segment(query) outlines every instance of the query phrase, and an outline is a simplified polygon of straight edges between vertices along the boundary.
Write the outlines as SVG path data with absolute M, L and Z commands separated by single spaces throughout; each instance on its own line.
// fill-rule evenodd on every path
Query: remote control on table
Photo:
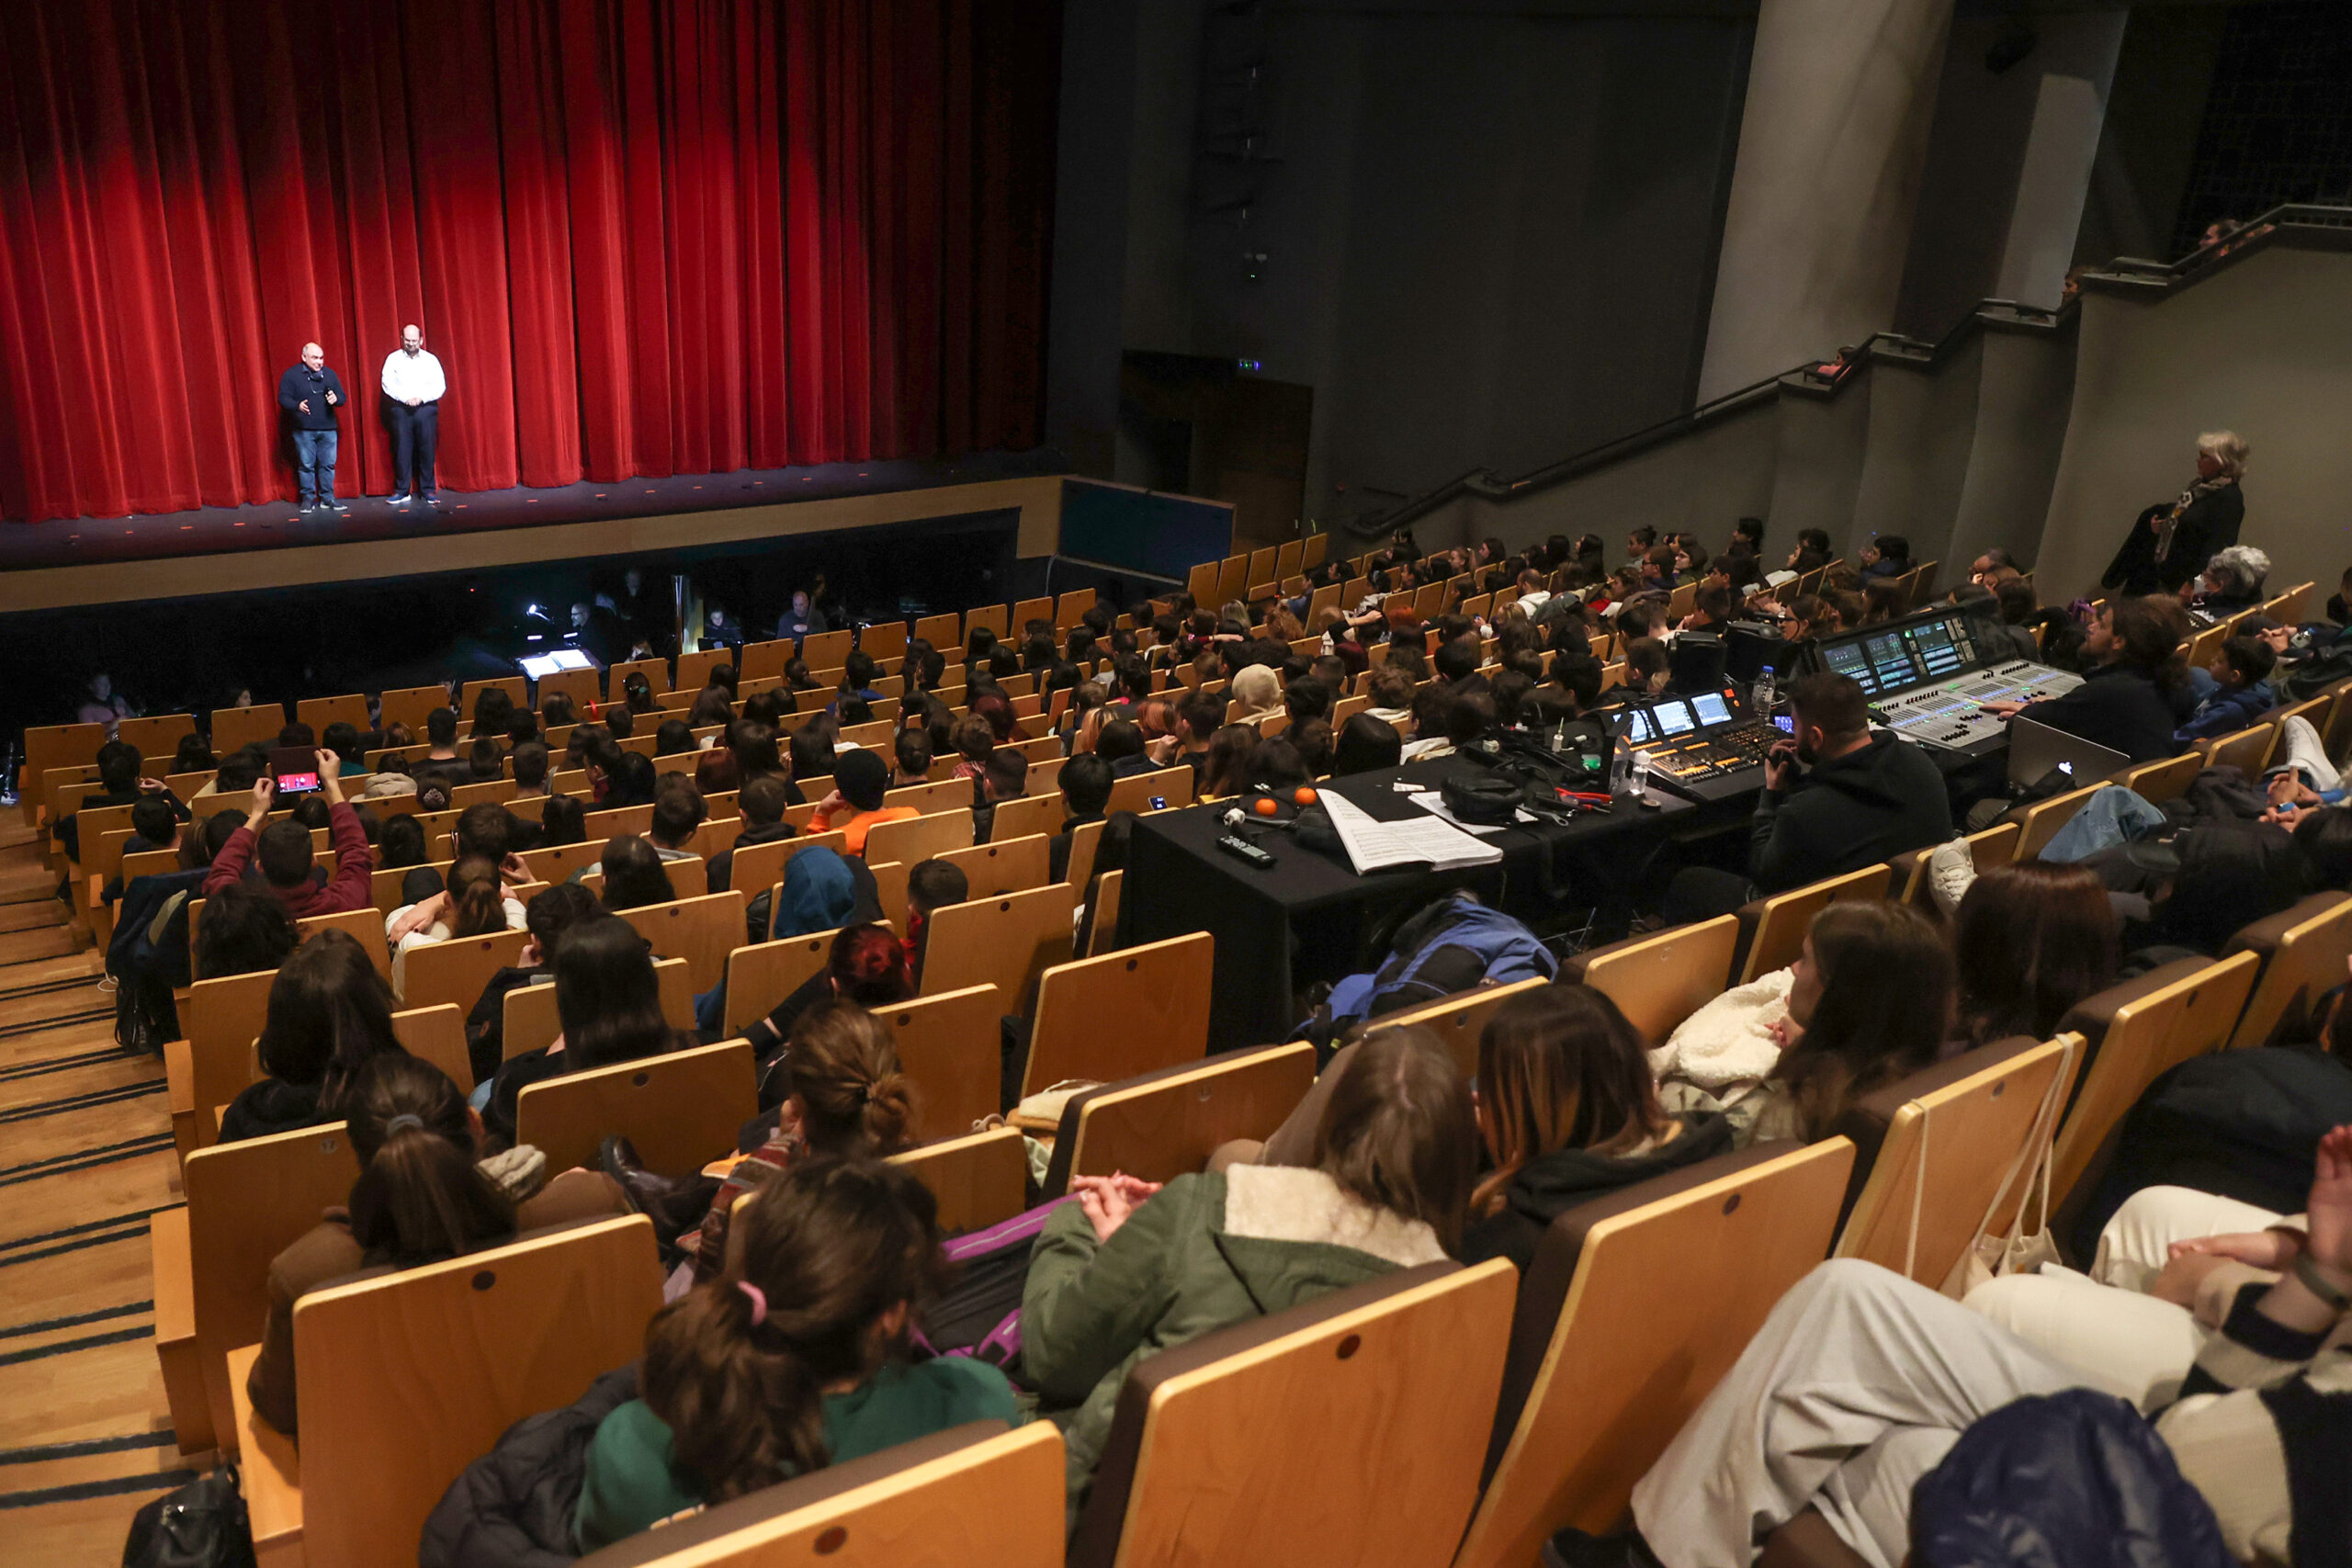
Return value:
M 1274 857 L 1258 846 L 1231 834 L 1226 834 L 1216 840 L 1217 848 L 1261 869 L 1271 869 L 1277 863 Z

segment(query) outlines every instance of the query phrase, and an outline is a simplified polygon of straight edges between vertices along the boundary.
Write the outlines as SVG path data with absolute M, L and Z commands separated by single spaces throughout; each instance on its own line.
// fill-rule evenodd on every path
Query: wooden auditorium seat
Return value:
M 1838 1122 L 1838 1132 L 1857 1144 L 1860 1181 L 1838 1241 L 1836 1256 L 1873 1262 L 1938 1290 L 1970 1247 L 2005 1180 L 2064 1104 L 2079 1060 L 2081 1037 L 2064 1033 L 2049 1043 L 2019 1039 L 1994 1043 L 1936 1065 L 1862 1099 Z M 2022 1172 L 2011 1179 L 1996 1223 L 2005 1226 L 2024 1193 Z
M 1500 1378 L 1517 1271 L 1497 1259 L 1470 1269 L 1448 1261 L 1408 1269 L 1154 1354 L 1127 1371 L 1104 1452 L 1068 1545 L 1068 1568 L 1158 1568 L 1202 1562 L 1227 1568 L 1292 1568 L 1300 1563 L 1379 1563 L 1384 1568 L 1442 1568 L 1451 1561 L 1477 1493 L 1479 1457 Z
M 738 1131 L 759 1111 L 752 1056 L 749 1041 L 737 1039 L 567 1074 L 529 1085 L 521 1093 L 516 1112 L 516 1143 L 533 1145 L 546 1153 L 549 1171 L 595 1166 L 602 1139 L 614 1134 L 629 1137 L 646 1168 L 677 1176 L 693 1172 L 735 1146 Z
M 740 889 L 616 912 L 649 941 L 657 957 L 687 959 L 695 990 L 698 993 L 716 987 L 725 976 L 729 956 L 744 935 L 746 896 Z
M 1159 1068 L 1196 1062 L 1206 1054 L 1216 938 L 1204 931 L 1046 967 L 1040 977 L 1022 1092 L 1024 1098 L 1064 1081 L 1118 1082 Z M 939 919 L 967 906 L 955 906 L 934 917 L 933 942 L 940 938 Z M 926 964 L 925 991 L 930 994 L 931 965 L 938 962 L 936 947 Z
M 721 1028 L 726 1037 L 737 1036 L 767 1014 L 828 964 L 831 944 L 842 928 L 732 948 L 725 965 L 727 990 Z
M 939 1202 L 939 1223 L 944 1233 L 955 1234 L 993 1226 L 1022 1213 L 1026 1205 L 1028 1169 L 1023 1139 L 1017 1128 L 1002 1126 L 922 1145 L 889 1156 L 892 1163 L 904 1166 L 922 1181 Z
M 1505 1376 L 1487 1443 L 1485 1490 L 1454 1562 L 1458 1568 L 1527 1568 L 1550 1535 L 1569 1524 L 1597 1534 L 1618 1528 L 1633 1487 L 1737 1357 L 1781 1296 L 1826 1255 L 1853 1151 L 1843 1138 L 1810 1145 L 1762 1144 L 1569 1209 L 1553 1221 L 1519 1290 Z
M 303 1296 L 294 1313 L 294 1346 L 301 1418 L 300 1448 L 255 1416 L 243 1390 L 258 1345 L 232 1353 L 229 1369 L 242 1444 L 241 1479 L 262 1568 L 409 1568 L 425 1519 L 456 1477 L 516 1421 L 573 1402 L 597 1377 L 640 1356 L 645 1327 L 661 1303 L 661 1272 L 650 1220 L 630 1216 L 565 1228 L 413 1269 L 372 1273 Z
M 994 985 L 981 985 L 872 1010 L 896 1034 L 900 1068 L 916 1086 L 918 1130 L 922 1137 L 937 1138 L 957 1136 L 999 1111 L 1001 1078 L 1001 998 Z
M 1837 902 L 1878 900 L 1887 897 L 1893 868 L 1883 863 L 1755 900 L 1736 912 L 1745 939 L 1745 955 L 1737 972 L 1737 983 L 1746 984 L 1764 974 L 1790 966 L 1796 961 L 1814 918 Z
M 458 938 L 413 949 L 404 958 L 406 989 L 402 1000 L 410 1008 L 452 1003 L 469 1015 L 491 978 L 502 968 L 517 965 L 532 937 L 527 931 L 508 931 L 470 938 Z
M 2345 981 L 2347 961 L 2352 959 L 2352 893 L 2326 892 L 2310 896 L 2288 910 L 2242 928 L 2228 945 L 2224 955 L 2253 952 L 2264 963 L 2260 976 L 2229 1043 L 2237 1049 L 2306 1039 L 2317 1024 L 2316 1004 L 2325 994 Z
M 1069 883 L 1059 883 L 997 898 L 976 899 L 937 910 L 930 920 L 921 994 L 930 997 L 983 983 L 998 987 L 1007 1012 L 1026 1015 L 1032 1010 L 1039 979 L 1052 966 L 1070 961 L 1075 897 Z
M 561 1032 L 556 986 L 549 981 L 518 987 L 507 992 L 503 1002 L 501 1032 L 503 1060 L 548 1046 Z M 654 962 L 662 1016 L 670 1028 L 688 1032 L 695 1028 L 694 995 L 688 964 L 683 959 L 660 959 Z
M 2057 795 L 2008 813 L 2002 820 L 2015 823 L 2021 829 L 2016 858 L 2023 862 L 2039 858 L 2042 850 L 2099 788 L 2107 787 L 2103 782 Z
M 969 897 L 981 898 L 1046 886 L 1050 877 L 1050 840 L 1043 833 L 1008 839 L 1001 834 L 992 835 L 991 841 L 931 856 L 965 872 Z
M 1931 911 L 1935 907 L 1927 863 L 1935 850 L 1931 847 L 1898 854 L 1890 863 L 1892 873 L 1886 896 L 1895 901 Z M 2011 863 L 2020 830 L 2015 823 L 2006 823 L 1966 837 L 1973 863 L 1979 875 L 1997 865 Z
M 2199 742 L 2206 767 L 2234 766 L 2257 784 L 2282 732 L 2276 723 L 2266 721 L 2226 736 Z
M 1480 1037 L 1487 1021 L 1503 1003 L 1519 995 L 1543 989 L 1554 982 L 1541 976 L 1501 986 L 1484 985 L 1438 1000 L 1368 1021 L 1368 1027 L 1377 1029 L 1411 1025 L 1431 1029 L 1445 1042 L 1464 1077 L 1476 1077 Z
M 939 854 L 973 846 L 974 840 L 973 817 L 968 806 L 876 825 L 867 831 L 864 856 L 870 861 L 895 860 L 910 866 Z
M 1740 925 L 1735 915 L 1728 915 L 1595 948 L 1563 961 L 1561 981 L 1584 984 L 1611 997 L 1649 1044 L 1662 1043 L 1684 1019 L 1727 987 Z
M 1295 1110 L 1316 1080 L 1316 1053 L 1311 1043 L 1302 1041 L 1270 1046 L 1248 1047 L 1146 1073 L 1072 1095 L 1063 1107 L 1044 1190 L 1052 1195 L 1067 1191 L 1071 1177 L 1124 1173 L 1159 1182 L 1204 1168 L 1214 1150 L 1237 1139 L 1266 1140 Z
M 820 1562 L 831 1568 L 930 1568 L 982 1562 L 993 1568 L 1061 1568 L 1066 1461 L 1059 1430 L 1045 1420 L 1011 1429 L 993 1420 L 970 1423 L 841 1463 L 718 1505 L 620 1541 L 582 1560 L 582 1568 L 775 1568 L 779 1564 Z

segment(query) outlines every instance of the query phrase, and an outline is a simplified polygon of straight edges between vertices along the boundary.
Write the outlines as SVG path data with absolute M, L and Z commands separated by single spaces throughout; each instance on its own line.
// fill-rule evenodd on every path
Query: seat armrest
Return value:
M 193 1303 L 193 1282 L 187 1209 L 183 1205 L 159 1211 L 151 1217 L 151 1254 L 153 1280 L 154 1343 L 176 1441 L 182 1452 L 197 1453 L 218 1446 L 196 1339 Z
M 227 1356 L 228 1376 L 235 1420 L 241 1440 L 239 1458 L 241 1489 L 246 1501 L 258 1568 L 300 1568 L 304 1563 L 303 1509 L 300 1462 L 294 1439 L 258 1417 L 246 1393 L 247 1379 L 261 1349 L 256 1343 L 231 1350 Z

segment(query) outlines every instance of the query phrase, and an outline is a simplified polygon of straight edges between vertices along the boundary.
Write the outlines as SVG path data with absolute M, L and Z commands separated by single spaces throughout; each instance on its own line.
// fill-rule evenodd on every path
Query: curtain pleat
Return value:
M 0 516 L 23 521 L 288 500 L 294 485 L 274 386 L 308 340 L 320 342 L 353 399 L 341 418 L 343 489 L 388 489 L 391 468 L 378 377 L 403 323 L 418 321 L 448 371 L 439 462 L 445 485 L 469 490 L 1033 446 L 1039 433 L 1060 8 L 1055 0 L 17 0 L 0 8 Z

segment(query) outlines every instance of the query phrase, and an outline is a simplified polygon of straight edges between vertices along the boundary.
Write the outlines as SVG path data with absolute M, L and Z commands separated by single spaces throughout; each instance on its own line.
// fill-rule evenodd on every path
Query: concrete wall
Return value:
M 1892 534 L 1907 539 L 1915 560 L 1939 559 L 1950 535 L 1970 449 L 1981 376 L 1980 339 L 1971 339 L 1938 369 L 1883 359 L 1871 364 L 1867 387 L 1849 391 L 1849 398 L 1868 394 L 1867 441 L 1851 525 L 1844 536 L 1848 558 L 1854 558 L 1872 535 Z
M 2233 428 L 2252 445 L 2243 541 L 2264 547 L 2275 560 L 2271 581 L 2282 587 L 2309 579 L 2331 585 L 2352 558 L 2346 508 L 2352 494 L 2352 441 L 2346 440 L 2345 413 L 2352 396 L 2352 254 L 2274 249 L 2259 252 L 2168 299 L 2148 302 L 2092 292 L 2086 299 L 2064 450 L 2042 531 L 2036 580 L 2047 602 L 2090 590 L 2142 507 L 2175 497 L 2193 473 L 2194 442 L 2200 431 Z
M 2074 381 L 2075 330 L 2071 324 L 2052 331 L 1987 330 L 1979 340 L 1980 384 L 1965 470 L 1960 481 L 1951 529 L 1939 558 L 1948 563 L 1969 561 L 1996 545 L 2028 564 L 2034 559 L 2061 457 Z M 1950 571 L 1940 578 L 1946 585 L 1960 580 Z

